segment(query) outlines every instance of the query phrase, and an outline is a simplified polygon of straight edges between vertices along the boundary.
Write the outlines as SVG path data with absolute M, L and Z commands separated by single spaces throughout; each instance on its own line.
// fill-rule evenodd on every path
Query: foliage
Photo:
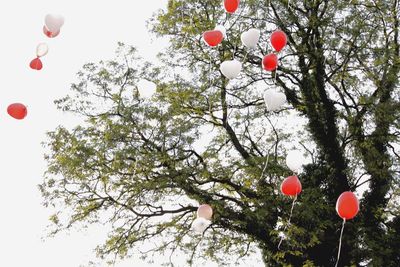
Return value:
M 397 251 L 400 244 L 399 181 L 398 171 L 400 42 L 399 35 L 399 0 L 369 0 L 363 1 L 313 0 L 241 1 L 241 11 L 235 15 L 226 15 L 219 0 L 170 0 L 167 9 L 156 15 L 150 23 L 151 30 L 158 35 L 170 37 L 170 47 L 160 57 L 164 64 L 156 67 L 137 58 L 135 49 L 120 44 L 116 60 L 85 65 L 72 89 L 71 95 L 56 101 L 60 109 L 84 115 L 85 123 L 71 130 L 61 126 L 49 134 L 46 177 L 40 188 L 45 198 L 45 205 L 56 205 L 61 213 L 52 217 L 56 232 L 79 223 L 104 223 L 113 226 L 107 242 L 98 248 L 99 256 L 117 255 L 124 258 L 151 240 L 157 240 L 157 244 L 142 254 L 184 251 L 191 265 L 201 256 L 229 265 L 237 259 L 228 260 L 227 254 L 242 258 L 259 248 L 266 266 L 332 266 L 336 260 L 341 222 L 335 211 L 336 198 L 345 190 L 357 190 L 361 196 L 361 212 L 355 219 L 346 224 L 340 266 L 398 266 L 400 259 Z M 283 178 L 291 174 L 284 164 L 285 153 L 295 145 L 313 158 L 300 176 L 303 186 L 281 249 L 277 248 L 280 233 L 288 220 L 291 200 L 280 195 L 279 186 Z M 289 45 L 281 55 L 278 72 L 270 74 L 260 70 L 262 56 L 271 51 L 268 45 L 268 36 L 278 27 L 288 34 Z M 202 238 L 189 231 L 198 203 L 209 203 L 215 211 L 212 224 Z M 262 101 L 262 89 L 277 88 L 285 93 L 291 107 L 275 113 L 267 112 Z M 203 31 L 213 29 L 216 24 L 224 24 L 228 31 L 228 38 L 217 48 L 207 48 L 200 38 Z M 235 57 L 243 62 L 245 68 L 238 79 L 229 82 L 219 71 L 220 62 Z M 257 49 L 249 52 L 240 45 L 240 33 L 251 27 L 261 28 L 262 38 Z M 158 83 L 158 92 L 151 101 L 140 99 L 135 85 L 141 77 Z

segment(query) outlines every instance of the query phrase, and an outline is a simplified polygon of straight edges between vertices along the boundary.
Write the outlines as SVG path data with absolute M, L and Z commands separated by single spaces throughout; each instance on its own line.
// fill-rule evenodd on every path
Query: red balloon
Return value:
M 43 26 L 43 31 L 46 36 L 50 38 L 53 38 L 59 35 L 60 31 L 59 29 L 58 31 L 54 33 L 49 30 L 48 30 L 46 26 Z
M 299 194 L 302 190 L 302 186 L 300 181 L 297 176 L 290 176 L 286 178 L 285 178 L 281 185 L 281 191 L 284 195 L 291 196 L 295 196 Z
M 341 194 L 337 200 L 336 205 L 336 210 L 339 216 L 343 219 L 349 220 L 350 219 L 354 218 L 357 214 L 359 210 L 359 202 L 357 198 L 354 193 L 350 191 L 346 191 Z
M 41 61 L 40 58 L 37 58 L 33 59 L 30 63 L 30 67 L 35 70 L 41 70 L 43 66 Z
M 25 118 L 27 114 L 27 110 L 26 106 L 20 103 L 16 103 L 9 105 L 7 109 L 8 114 L 12 117 L 16 119 L 21 120 Z
M 264 69 L 268 71 L 272 71 L 276 69 L 278 64 L 278 57 L 274 54 L 273 53 L 266 55 L 263 59 L 262 64 Z
M 286 46 L 287 42 L 287 38 L 286 34 L 282 31 L 279 30 L 272 33 L 270 40 L 273 47 L 278 53 L 280 51 Z
M 227 12 L 232 14 L 233 13 L 237 10 L 240 2 L 240 0 L 224 0 L 224 5 L 225 9 Z
M 221 43 L 223 39 L 223 35 L 221 31 L 217 30 L 213 30 L 211 31 L 207 31 L 203 33 L 203 38 L 208 45 L 212 47 L 214 47 Z

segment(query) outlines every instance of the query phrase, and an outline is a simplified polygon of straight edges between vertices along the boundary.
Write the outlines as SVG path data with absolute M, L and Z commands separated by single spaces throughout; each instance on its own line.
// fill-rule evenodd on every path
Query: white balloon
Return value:
M 256 46 L 259 40 L 260 36 L 260 30 L 253 28 L 252 28 L 247 31 L 242 33 L 241 36 L 241 40 L 243 44 L 244 45 L 249 48 L 256 48 Z
M 305 159 L 300 151 L 296 150 L 291 150 L 287 155 L 286 160 L 286 164 L 289 168 L 291 171 L 296 172 L 301 168 L 305 160 Z
M 225 39 L 227 37 L 226 32 L 226 28 L 222 25 L 217 25 L 214 30 L 219 30 L 221 33 L 222 31 L 222 33 Z
M 277 110 L 286 102 L 286 98 L 285 94 L 281 93 L 282 92 L 277 92 L 273 90 L 266 90 L 264 93 L 264 99 L 266 106 L 269 111 L 273 111 Z
M 52 32 L 56 32 L 60 30 L 64 23 L 64 17 L 60 15 L 56 14 L 47 14 L 45 18 L 45 24 L 48 30 Z
M 222 73 L 225 77 L 229 79 L 233 79 L 237 77 L 241 71 L 242 67 L 242 63 L 234 59 L 235 60 L 231 60 L 225 61 L 220 65 L 220 69 Z
M 141 97 L 145 98 L 149 98 L 153 96 L 156 93 L 157 85 L 153 82 L 143 79 L 137 83 L 138 90 Z
M 48 52 L 48 45 L 45 43 L 42 43 L 38 44 L 38 45 L 36 49 L 36 53 L 37 57 L 41 57 L 45 56 Z
M 211 223 L 212 222 L 204 218 L 200 217 L 194 220 L 192 224 L 192 228 L 195 232 L 202 233 L 204 232 Z

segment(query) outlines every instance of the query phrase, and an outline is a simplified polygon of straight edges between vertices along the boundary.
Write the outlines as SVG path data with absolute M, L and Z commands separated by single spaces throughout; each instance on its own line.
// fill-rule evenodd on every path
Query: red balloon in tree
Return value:
M 27 114 L 27 110 L 26 106 L 20 103 L 16 103 L 9 105 L 7 109 L 8 114 L 12 117 L 16 119 L 21 120 L 25 118 Z
M 273 32 L 270 39 L 272 45 L 274 49 L 278 52 L 280 51 L 286 46 L 287 42 L 287 38 L 286 34 L 282 31 L 280 30 L 276 30 L 278 31 Z
M 40 58 L 37 58 L 33 59 L 30 63 L 30 67 L 35 70 L 41 70 L 43 66 L 41 61 Z
M 268 71 L 272 71 L 276 69 L 278 64 L 278 57 L 274 54 L 273 53 L 266 55 L 263 59 L 262 64 L 264 69 Z
M 339 216 L 343 219 L 349 220 L 350 219 L 354 218 L 357 214 L 359 210 L 359 202 L 357 198 L 354 193 L 350 191 L 346 191 L 341 194 L 337 200 L 336 206 L 336 210 Z
M 223 39 L 223 34 L 221 31 L 217 30 L 213 30 L 211 31 L 207 31 L 203 33 L 203 38 L 208 45 L 212 47 L 214 47 L 221 43 Z
M 289 196 L 295 196 L 299 194 L 302 190 L 302 186 L 300 181 L 297 176 L 290 176 L 286 178 L 285 178 L 281 185 L 281 191 L 284 195 Z
M 233 13 L 237 10 L 240 2 L 240 0 L 224 0 L 224 5 L 225 9 L 227 12 L 232 14 Z

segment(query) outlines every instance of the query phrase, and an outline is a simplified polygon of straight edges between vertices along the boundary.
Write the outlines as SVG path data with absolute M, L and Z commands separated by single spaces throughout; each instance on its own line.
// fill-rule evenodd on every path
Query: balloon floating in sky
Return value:
M 63 25 L 64 23 L 64 17 L 60 15 L 56 14 L 47 14 L 45 18 L 45 25 L 48 30 L 52 33 L 57 33 Z
M 209 46 L 214 47 L 221 43 L 223 39 L 223 32 L 220 30 L 213 30 L 211 31 L 207 31 L 203 33 L 203 38 L 204 40 Z
M 59 35 L 60 34 L 60 30 L 59 30 L 55 32 L 51 32 L 44 24 L 43 28 L 43 32 L 47 37 L 52 38 L 53 38 Z
M 359 202 L 357 198 L 354 193 L 350 191 L 346 191 L 341 194 L 337 200 L 336 206 L 336 210 L 339 216 L 343 219 L 349 220 L 350 219 L 354 218 L 357 214 L 359 210 Z
M 7 109 L 7 113 L 12 117 L 16 119 L 21 120 L 25 118 L 27 114 L 27 110 L 26 106 L 20 103 L 12 103 L 14 104 L 10 104 Z
M 271 90 L 266 90 L 264 93 L 264 99 L 267 110 L 272 111 L 278 110 L 286 101 L 286 95 L 280 92 L 276 92 L 275 90 L 269 89 Z
M 236 13 L 234 12 L 238 9 L 240 2 L 240 0 L 224 0 L 224 4 L 225 10 L 229 13 Z
M 299 194 L 302 190 L 302 186 L 300 181 L 297 176 L 290 176 L 286 178 L 285 178 L 281 185 L 281 189 L 280 187 L 282 193 L 287 196 L 295 196 Z
M 137 86 L 139 93 L 142 98 L 150 98 L 156 93 L 157 85 L 153 82 L 143 79 L 138 82 Z
M 280 189 L 281 191 L 284 195 L 294 197 L 293 199 L 292 206 L 288 222 L 285 226 L 284 231 L 286 228 L 290 223 L 294 206 L 297 199 L 298 193 L 299 195 L 302 190 L 302 186 L 300 181 L 297 176 L 293 175 L 286 178 L 284 180 L 281 185 Z M 278 249 L 279 249 L 281 244 L 282 244 L 284 237 L 285 236 L 282 236 L 278 245 Z
M 206 204 L 203 204 L 199 206 L 197 212 L 197 217 L 199 218 L 203 218 L 209 220 L 211 220 L 213 213 L 212 207 L 210 205 Z
M 43 66 L 42 62 L 38 56 L 37 58 L 33 59 L 30 63 L 30 67 L 35 70 L 41 70 Z
M 245 46 L 252 49 L 256 48 L 256 46 L 259 40 L 260 36 L 260 30 L 253 28 L 247 31 L 242 33 L 241 36 L 241 40 L 244 46 Z
M 242 68 L 242 63 L 234 59 L 235 60 L 228 60 L 223 62 L 220 66 L 220 70 L 225 77 L 229 79 L 233 79 L 237 77 L 240 73 Z
M 354 193 L 350 191 L 346 191 L 341 194 L 337 200 L 336 205 L 336 210 L 338 214 L 343 220 L 342 227 L 339 240 L 339 246 L 337 260 L 335 266 L 336 267 L 338 266 L 340 258 L 341 247 L 343 232 L 346 221 L 352 219 L 358 214 L 359 210 L 359 202 L 357 198 Z
M 274 32 L 273 32 L 270 39 L 271 43 L 271 44 L 276 51 L 279 52 L 285 47 L 287 43 L 287 39 L 286 35 L 283 31 L 279 30 L 278 30 Z
M 48 52 L 48 48 L 49 49 L 47 44 L 45 43 L 42 43 L 38 44 L 38 45 L 36 49 L 36 54 L 38 58 L 41 57 L 45 56 Z
M 202 233 L 204 232 L 211 223 L 212 222 L 204 218 L 200 217 L 194 220 L 192 224 L 192 228 L 195 232 Z
M 305 160 L 301 152 L 297 151 L 298 150 L 293 150 L 288 153 L 286 159 L 286 164 L 291 171 L 296 172 L 301 168 Z
M 277 68 L 278 62 L 278 57 L 274 54 L 272 53 L 265 56 L 264 57 L 262 62 L 263 68 L 267 71 L 273 71 Z

